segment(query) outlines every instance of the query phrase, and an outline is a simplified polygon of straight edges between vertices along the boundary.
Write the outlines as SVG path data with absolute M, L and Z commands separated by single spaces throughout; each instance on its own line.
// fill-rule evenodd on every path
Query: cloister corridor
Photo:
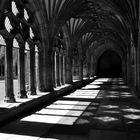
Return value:
M 0 140 L 140 140 L 140 0 L 0 0 Z

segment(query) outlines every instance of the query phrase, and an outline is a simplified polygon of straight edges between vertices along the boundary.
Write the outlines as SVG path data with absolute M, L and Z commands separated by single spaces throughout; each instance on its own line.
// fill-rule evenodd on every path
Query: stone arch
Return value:
M 126 57 L 123 51 L 120 49 L 114 44 L 110 42 L 99 46 L 93 51 L 94 63 L 93 62 L 94 72 L 96 75 L 97 71 L 98 62 L 100 58 L 103 54 L 104 53 L 109 50 L 115 52 L 120 58 L 122 62 L 122 76 L 125 77 L 126 71 L 126 66 L 125 68 L 126 64 Z
M 122 61 L 119 54 L 118 55 L 115 51 L 111 50 L 106 50 L 99 58 L 98 60 L 96 70 L 97 68 L 96 73 L 97 77 L 122 77 Z

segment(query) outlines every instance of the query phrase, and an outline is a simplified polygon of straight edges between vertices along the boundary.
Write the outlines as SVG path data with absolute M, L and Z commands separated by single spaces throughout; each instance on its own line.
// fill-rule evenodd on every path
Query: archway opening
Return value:
M 98 77 L 112 77 L 110 78 L 117 77 L 122 77 L 122 62 L 120 56 L 115 52 L 111 50 L 108 50 L 102 54 L 98 61 L 97 65 L 97 69 L 96 73 Z

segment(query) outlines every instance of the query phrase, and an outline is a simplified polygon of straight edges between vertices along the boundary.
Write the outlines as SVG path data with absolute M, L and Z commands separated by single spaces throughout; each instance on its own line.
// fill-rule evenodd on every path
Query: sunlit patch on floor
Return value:
M 69 117 L 63 116 L 63 117 L 58 115 L 52 116 L 54 115 L 42 115 L 34 114 L 32 115 L 31 115 L 22 119 L 21 120 L 21 121 L 34 122 L 40 123 L 53 124 L 60 124 L 69 125 L 73 125 L 74 123 L 77 119 L 77 117 Z
M 104 112 L 103 110 L 103 113 L 107 113 L 116 114 L 120 114 L 120 112 L 118 111 L 109 110 L 105 110 Z
M 133 120 L 140 120 L 140 115 L 132 114 L 127 114 L 129 115 L 124 115 L 124 119 L 125 118 Z
M 37 112 L 36 113 L 36 114 L 47 115 L 54 115 L 58 116 L 56 115 L 65 116 L 69 116 L 74 117 L 72 116 L 76 117 L 79 117 L 82 113 L 83 111 L 76 110 L 78 111 L 74 110 L 68 110 L 56 109 L 52 110 L 54 109 L 43 109 Z
M 3 140 L 37 140 L 38 138 L 39 137 L 30 136 L 22 135 L 10 134 L 0 133 L 0 139 Z M 51 139 L 54 140 L 56 139 Z
M 83 113 L 82 116 L 91 116 L 96 115 L 92 112 L 87 112 L 87 111 Z
M 113 105 L 102 105 L 99 107 L 110 109 L 114 109 L 119 108 L 119 106 Z
M 77 119 L 79 120 L 75 123 L 78 124 L 90 124 L 90 121 L 86 119 Z
M 94 119 L 99 120 L 103 122 L 109 122 L 118 121 L 120 119 L 113 117 L 108 116 L 105 116 L 101 117 L 94 117 Z
M 128 109 L 122 109 L 122 111 L 133 113 L 140 113 L 140 109 L 130 108 L 126 108 Z
M 56 104 L 66 105 L 77 105 L 78 107 L 78 105 L 82 106 L 89 105 L 91 103 L 86 101 L 85 102 L 83 101 L 71 101 L 65 100 L 67 101 L 63 100 L 59 100 L 54 103 L 54 104 L 58 105 Z
M 93 89 L 91 93 L 91 90 L 78 90 L 76 91 L 71 94 L 64 97 L 65 98 L 74 98 L 81 99 L 79 98 L 84 99 L 95 99 L 98 94 L 100 90 L 94 90 L 93 92 Z
M 85 105 L 77 105 L 79 106 L 75 105 L 63 105 L 59 104 L 61 105 L 57 104 L 59 105 L 52 104 L 52 105 L 45 107 L 48 109 L 56 109 L 69 110 L 81 110 L 82 111 L 86 109 L 87 107 L 87 105 L 83 106 Z
M 88 85 L 82 88 L 83 89 L 94 89 L 102 87 L 100 86 L 95 84 L 93 85 Z

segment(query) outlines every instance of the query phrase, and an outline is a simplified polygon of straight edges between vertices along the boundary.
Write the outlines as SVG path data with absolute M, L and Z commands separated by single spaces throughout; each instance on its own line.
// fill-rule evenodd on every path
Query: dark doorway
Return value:
M 120 57 L 116 52 L 109 50 L 105 52 L 104 52 L 102 56 L 99 58 L 97 66 L 97 69 L 96 73 L 98 77 L 122 77 L 122 62 Z

